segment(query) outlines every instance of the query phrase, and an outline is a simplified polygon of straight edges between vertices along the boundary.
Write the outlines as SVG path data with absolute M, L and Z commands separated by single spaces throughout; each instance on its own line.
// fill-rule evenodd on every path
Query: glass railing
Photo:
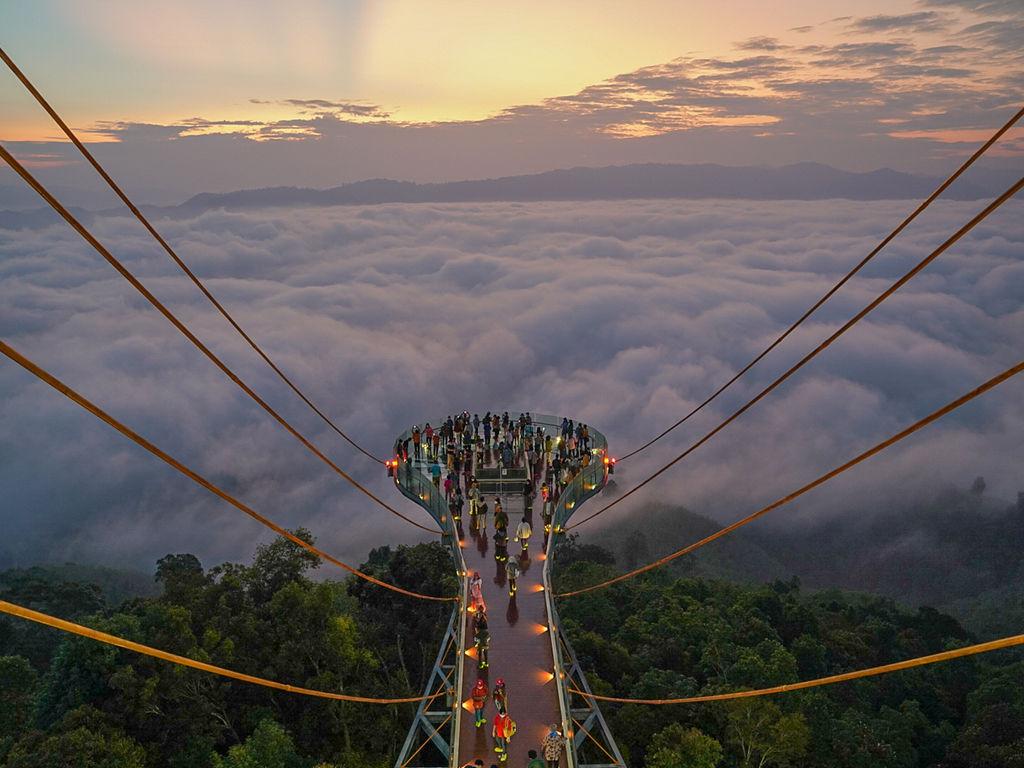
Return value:
M 568 521 L 584 502 L 601 491 L 607 483 L 608 469 L 603 460 L 607 455 L 607 441 L 603 434 L 588 426 L 590 437 L 590 457 L 586 466 L 582 466 L 561 489 L 556 498 L 552 522 L 553 530 L 548 542 L 543 572 L 546 604 L 551 630 L 548 634 L 550 638 L 556 675 L 555 679 L 562 717 L 562 732 L 567 738 L 567 764 L 569 768 L 575 768 L 577 764 L 575 747 L 571 696 L 566 685 L 564 671 L 567 667 L 559 637 L 559 619 L 553 596 L 551 570 L 554 560 L 554 551 Z M 560 419 L 556 426 L 560 427 Z

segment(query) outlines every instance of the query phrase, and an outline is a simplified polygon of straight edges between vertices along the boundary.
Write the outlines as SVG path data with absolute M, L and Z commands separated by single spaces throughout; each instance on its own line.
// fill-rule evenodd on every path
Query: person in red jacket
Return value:
M 505 762 L 508 758 L 508 747 L 509 741 L 515 733 L 516 727 L 514 722 L 507 712 L 495 714 L 492 724 L 492 735 L 496 742 L 495 750 L 499 755 L 499 762 Z
M 484 710 L 489 693 L 487 683 L 482 679 L 478 679 L 472 690 L 471 696 L 475 717 L 475 724 L 477 728 L 481 727 L 485 721 Z

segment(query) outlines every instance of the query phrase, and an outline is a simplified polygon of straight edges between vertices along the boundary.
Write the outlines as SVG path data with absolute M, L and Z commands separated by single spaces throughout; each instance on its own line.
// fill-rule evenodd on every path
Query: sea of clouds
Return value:
M 207 212 L 192 219 L 155 222 L 179 253 L 313 400 L 378 455 L 385 455 L 398 431 L 454 410 L 531 410 L 579 418 L 605 432 L 620 456 L 682 416 L 766 345 L 911 210 L 912 201 L 861 202 L 634 201 L 617 202 L 378 206 Z M 357 563 L 374 545 L 422 540 L 418 531 L 365 500 L 302 448 L 195 350 L 71 230 L 55 219 L 51 225 L 0 231 L 0 337 L 179 458 L 281 524 L 310 528 L 326 550 Z M 667 499 L 728 522 L 813 478 L 1024 357 L 1024 222 L 1020 201 L 1012 201 L 787 384 L 663 477 L 589 526 L 636 526 L 644 503 Z M 152 458 L 7 360 L 0 363 L 0 566 L 70 560 L 147 568 L 165 552 L 194 552 L 207 564 L 248 557 L 267 531 Z M 885 514 L 895 502 L 985 474 L 990 492 L 1009 498 L 1024 485 L 1024 382 L 1016 380 L 765 521 L 764 525 L 793 525 L 810 515 Z M 383 470 L 345 445 L 291 394 L 173 266 L 133 218 L 109 216 L 94 220 L 96 234 L 258 391 L 355 476 L 424 523 L 428 518 L 388 486 Z M 984 205 L 941 202 L 913 226 L 781 348 L 697 417 L 617 471 L 618 488 L 627 488 L 693 442 L 861 307 Z

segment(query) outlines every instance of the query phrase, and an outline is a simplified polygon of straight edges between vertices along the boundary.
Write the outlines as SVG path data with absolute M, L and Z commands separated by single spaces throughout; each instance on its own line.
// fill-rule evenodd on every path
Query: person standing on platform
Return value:
M 475 716 L 475 725 L 478 729 L 483 725 L 486 719 L 484 714 L 484 710 L 488 696 L 488 688 L 486 683 L 483 679 L 478 678 L 471 694 L 472 704 Z
M 507 761 L 508 757 L 508 751 L 509 742 L 516 730 L 516 725 L 507 712 L 495 714 L 492 724 L 492 736 L 495 740 L 496 745 L 494 749 L 499 755 L 499 761 L 503 763 Z
M 415 460 L 419 460 L 421 457 L 420 451 L 421 447 L 421 432 L 418 426 L 414 426 L 412 430 L 413 454 Z
M 485 611 L 478 611 L 474 620 L 474 642 L 477 652 L 477 661 L 479 670 L 484 670 L 489 666 L 488 655 L 490 638 L 487 617 Z
M 506 688 L 505 682 L 503 678 L 497 678 L 494 690 L 491 695 L 491 697 L 499 714 L 506 714 L 508 711 L 508 694 Z
M 507 559 L 505 564 L 506 572 L 508 582 L 509 596 L 514 599 L 517 589 L 517 580 L 521 573 L 521 569 L 519 563 L 514 559 Z
M 530 761 L 525 768 L 546 768 L 546 763 L 538 757 L 536 750 L 528 750 L 528 757 Z
M 469 583 L 470 607 L 473 611 L 478 613 L 486 610 L 482 589 L 482 578 L 478 571 L 474 571 Z
M 504 511 L 499 497 L 495 497 L 494 502 L 494 522 L 496 530 L 507 532 L 508 524 L 508 514 Z
M 548 768 L 558 768 L 562 749 L 565 740 L 561 733 L 558 729 L 556 724 L 550 724 L 549 731 L 542 743 L 542 747 Z
M 529 540 L 532 535 L 532 527 L 528 521 L 524 518 L 518 525 L 515 532 L 514 540 L 519 541 L 521 546 L 520 557 L 526 557 L 528 553 Z
M 431 463 L 430 472 L 433 483 L 436 488 L 440 489 L 442 471 L 440 465 L 435 461 Z
M 488 515 L 489 509 L 485 499 L 482 499 L 479 505 L 478 526 L 478 532 L 485 535 L 488 527 Z
M 453 518 L 457 523 L 461 521 L 464 505 L 464 498 L 460 487 L 457 486 L 453 501 L 454 508 L 453 513 Z
M 495 560 L 500 563 L 505 563 L 508 559 L 508 549 L 507 551 L 508 537 L 506 531 L 497 529 L 494 535 L 495 553 Z

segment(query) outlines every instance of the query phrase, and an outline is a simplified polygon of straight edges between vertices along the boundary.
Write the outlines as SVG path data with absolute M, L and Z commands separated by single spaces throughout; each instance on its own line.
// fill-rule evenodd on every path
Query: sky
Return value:
M 208 211 L 191 218 L 159 219 L 156 225 L 236 317 L 295 381 L 345 429 L 379 455 L 409 426 L 458 410 L 529 410 L 581 419 L 607 434 L 613 455 L 621 456 L 682 416 L 747 362 L 881 239 L 917 202 L 699 200 L 397 205 Z M 63 223 L 53 219 L 19 230 L 0 230 L 0 337 L 196 470 L 281 524 L 309 527 L 327 551 L 357 564 L 374 545 L 418 542 L 422 533 L 369 502 L 311 456 L 232 385 Z M 1024 335 L 1024 217 L 1017 199 L 1010 202 L 780 389 L 650 486 L 588 525 L 629 531 L 646 503 L 666 500 L 729 523 L 873 445 L 1020 360 Z M 205 564 L 247 559 L 268 531 L 164 466 L 10 362 L 0 364 L 1 565 L 68 560 L 148 568 L 167 552 L 195 552 Z M 757 525 L 797 525 L 809 516 L 882 517 L 953 484 L 965 487 L 982 474 L 993 498 L 1011 500 L 1024 488 L 1024 381 L 1016 379 Z M 388 487 L 384 470 L 343 443 L 292 395 L 182 276 L 133 218 L 99 215 L 90 228 L 259 393 L 352 474 L 418 521 L 428 516 Z M 620 466 L 614 479 L 626 489 L 688 446 L 861 308 L 985 203 L 940 201 L 780 348 L 710 407 L 648 451 Z
M 885 167 L 936 174 L 973 149 L 1024 100 L 1024 6 L 1017 0 L 861 0 L 853 6 L 844 0 L 637 2 L 424 3 L 407 0 L 364 2 L 161 2 L 40 0 L 0 5 L 0 42 L 75 129 L 95 143 L 97 154 L 142 202 L 175 203 L 195 193 L 280 184 L 322 187 L 373 177 L 437 181 L 529 173 L 578 165 L 598 166 L 639 162 L 708 162 L 774 165 L 809 160 L 857 171 Z M 0 141 L 39 171 L 45 182 L 70 189 L 101 206 L 107 200 L 44 114 L 11 76 L 0 77 Z M 1022 162 L 1024 133 L 1018 129 L 998 149 L 996 162 Z M 5 171 L 0 186 L 15 180 Z

